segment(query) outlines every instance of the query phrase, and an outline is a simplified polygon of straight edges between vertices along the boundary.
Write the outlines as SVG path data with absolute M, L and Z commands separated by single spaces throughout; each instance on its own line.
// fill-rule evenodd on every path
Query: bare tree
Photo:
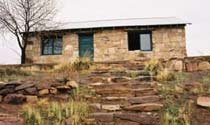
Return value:
M 28 38 L 30 37 L 30 32 L 34 31 L 45 30 L 49 28 L 53 28 L 47 24 L 51 24 L 54 17 L 56 13 L 55 0 L 0 0 L 0 30 L 4 30 L 8 31 L 14 35 L 15 36 L 19 46 L 21 50 L 21 64 L 24 64 L 26 60 L 26 50 L 28 42 Z

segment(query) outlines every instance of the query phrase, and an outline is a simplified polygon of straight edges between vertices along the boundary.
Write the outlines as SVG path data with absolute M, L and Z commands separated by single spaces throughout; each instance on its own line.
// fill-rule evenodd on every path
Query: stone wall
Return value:
M 186 71 L 191 72 L 197 71 L 210 70 L 210 56 L 201 56 L 199 57 L 188 57 L 184 59 L 185 69 Z
M 139 60 L 143 59 L 144 60 L 153 57 L 166 60 L 173 58 L 182 58 L 186 57 L 186 49 L 185 30 L 184 26 L 174 26 L 170 27 L 164 26 L 166 27 L 154 27 L 151 29 L 152 33 L 153 51 L 149 52 L 135 51 L 128 51 L 128 40 L 127 29 L 125 28 L 107 29 L 94 31 L 94 61 L 97 62 L 114 61 L 135 60 Z M 31 38 L 32 44 L 29 45 L 27 49 L 27 58 L 28 62 L 35 63 L 58 63 L 66 61 L 71 61 L 77 58 L 79 54 L 78 47 L 78 35 L 73 32 L 67 32 L 63 37 L 63 55 L 41 56 L 41 41 L 39 35 Z

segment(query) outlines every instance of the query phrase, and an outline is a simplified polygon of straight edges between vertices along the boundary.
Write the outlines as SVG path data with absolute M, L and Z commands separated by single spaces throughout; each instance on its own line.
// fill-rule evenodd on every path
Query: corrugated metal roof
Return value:
M 159 18 L 155 17 L 157 18 L 137 18 L 125 19 L 121 19 L 103 20 L 92 21 L 74 22 L 70 22 L 63 26 L 58 29 L 58 30 L 61 29 L 81 29 L 98 28 L 117 27 L 121 27 L 138 26 L 148 26 L 165 25 L 181 25 L 190 24 L 190 23 L 178 18 L 174 17 L 163 17 Z

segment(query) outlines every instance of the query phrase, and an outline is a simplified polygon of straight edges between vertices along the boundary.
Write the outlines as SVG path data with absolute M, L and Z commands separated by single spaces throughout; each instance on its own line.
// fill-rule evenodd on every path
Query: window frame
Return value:
M 58 35 L 60 36 L 52 35 L 50 36 L 41 36 L 41 56 L 45 56 L 58 55 L 62 55 L 63 54 L 63 50 L 62 52 L 63 48 L 63 36 Z M 47 39 L 53 39 L 52 46 L 52 53 L 50 54 L 45 54 L 44 51 L 44 47 L 43 49 L 44 45 L 44 40 Z M 58 38 L 62 39 L 61 40 L 61 53 L 55 53 L 54 51 L 55 45 L 54 47 L 55 40 Z
M 149 52 L 153 51 L 153 44 L 152 35 L 152 31 L 147 30 L 145 31 L 128 31 L 128 50 L 131 51 L 136 51 Z M 129 45 L 129 33 L 134 33 L 138 34 L 139 40 L 138 38 L 139 44 L 140 46 L 139 45 L 139 49 L 134 50 L 130 50 Z M 151 44 L 150 49 L 146 50 L 143 50 L 141 47 L 142 47 L 141 42 L 140 34 L 141 35 L 142 34 L 149 34 L 150 36 L 150 46 Z

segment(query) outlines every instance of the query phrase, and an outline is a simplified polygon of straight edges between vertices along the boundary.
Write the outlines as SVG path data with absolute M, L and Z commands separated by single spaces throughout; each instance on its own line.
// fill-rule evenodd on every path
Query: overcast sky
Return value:
M 154 17 L 178 17 L 192 23 L 193 25 L 187 26 L 186 30 L 187 34 L 187 52 L 189 56 L 202 55 L 210 55 L 210 30 L 209 32 L 210 26 L 210 7 L 209 9 L 210 1 L 208 0 L 59 0 L 58 7 L 59 11 L 57 20 L 64 21 L 62 22 L 79 21 L 95 20 L 112 19 L 135 18 Z M 15 63 L 19 62 L 19 58 L 17 52 L 15 52 L 19 50 L 16 43 L 10 38 L 6 37 L 6 43 L 1 41 L 5 41 L 5 38 L 0 37 L 0 63 Z

